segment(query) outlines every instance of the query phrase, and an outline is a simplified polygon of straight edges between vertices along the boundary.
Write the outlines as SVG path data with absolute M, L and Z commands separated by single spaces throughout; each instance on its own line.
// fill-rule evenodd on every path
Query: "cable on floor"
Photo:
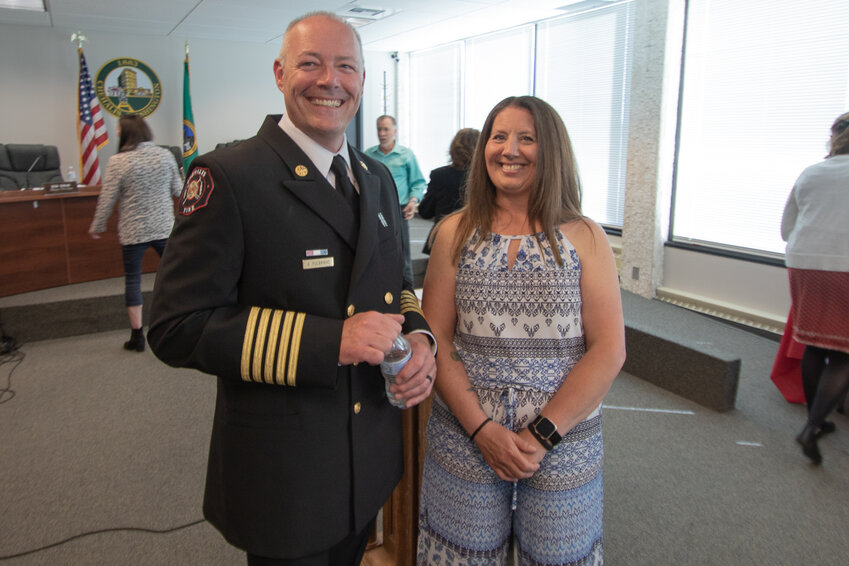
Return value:
M 89 536 L 113 532 L 136 532 L 156 534 L 168 534 L 203 523 L 206 519 L 200 519 L 193 522 L 167 529 L 152 529 L 140 527 L 118 527 L 102 529 L 84 532 L 50 544 L 37 548 L 10 555 L 0 556 L 0 561 L 5 560 L 22 557 L 63 545 L 74 540 L 83 538 Z
M 15 391 L 11 388 L 12 382 L 12 374 L 23 361 L 26 354 L 20 351 L 16 345 L 16 348 L 10 352 L 0 355 L 0 366 L 11 363 L 14 364 L 9 371 L 7 376 L 5 385 L 0 388 L 0 404 L 6 403 L 15 397 Z

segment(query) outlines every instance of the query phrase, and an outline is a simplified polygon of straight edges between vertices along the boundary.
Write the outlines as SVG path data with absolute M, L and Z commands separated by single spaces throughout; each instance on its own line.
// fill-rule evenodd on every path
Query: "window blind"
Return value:
M 409 133 L 410 146 L 416 156 L 425 179 L 429 179 L 429 171 L 448 163 L 448 149 L 453 136 L 460 127 L 461 119 L 461 43 L 453 43 L 446 46 L 413 53 L 410 57 L 410 68 L 411 84 L 410 95 L 411 121 Z
M 633 20 L 633 3 L 626 2 L 598 10 L 539 23 L 537 27 L 536 78 L 536 94 L 557 109 L 567 128 L 574 148 L 583 184 L 583 213 L 603 224 L 621 227 L 624 219 L 625 177 L 627 158 L 627 139 L 630 104 L 630 78 L 632 53 L 630 28 Z
M 759 252 L 783 254 L 785 245 L 780 236 L 780 218 L 793 183 L 804 168 L 820 160 L 826 155 L 830 126 L 837 116 L 849 108 L 849 2 L 838 0 L 748 0 L 689 0 L 680 128 L 672 217 L 672 240 L 710 243 Z
M 481 129 L 488 114 L 495 105 L 506 97 L 532 94 L 533 85 L 532 64 L 534 29 L 532 25 L 523 27 L 481 37 L 467 40 L 465 44 L 465 102 L 464 127 Z
M 486 116 L 494 105 L 507 96 L 535 94 L 550 103 L 561 115 L 569 132 L 576 154 L 584 188 L 583 212 L 600 223 L 618 227 L 623 225 L 629 112 L 633 2 L 624 0 L 602 8 L 468 39 L 437 48 L 411 53 L 410 62 L 411 145 L 426 176 L 429 171 L 448 162 L 447 152 L 450 141 L 461 125 L 481 129 Z

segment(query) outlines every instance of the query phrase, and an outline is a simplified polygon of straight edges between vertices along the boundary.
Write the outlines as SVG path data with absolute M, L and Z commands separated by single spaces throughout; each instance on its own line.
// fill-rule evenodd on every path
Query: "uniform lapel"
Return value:
M 357 220 L 351 213 L 351 208 L 343 196 L 337 192 L 293 140 L 280 129 L 275 117 L 268 116 L 257 134 L 278 154 L 288 171 L 290 176 L 283 180 L 283 185 L 325 222 L 354 250 L 357 243 Z
M 371 259 L 377 252 L 378 236 L 377 232 L 380 197 L 380 180 L 378 176 L 368 171 L 367 167 L 354 150 L 350 150 L 350 156 L 353 171 L 360 189 L 360 226 L 355 258 L 352 272 L 351 285 L 353 286 L 366 272 Z

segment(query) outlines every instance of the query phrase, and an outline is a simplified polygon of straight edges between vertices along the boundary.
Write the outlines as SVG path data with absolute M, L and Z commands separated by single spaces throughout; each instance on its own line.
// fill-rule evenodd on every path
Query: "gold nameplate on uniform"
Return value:
M 334 257 L 318 257 L 320 258 L 306 259 L 302 260 L 303 268 L 305 270 L 311 269 L 333 267 L 334 265 Z

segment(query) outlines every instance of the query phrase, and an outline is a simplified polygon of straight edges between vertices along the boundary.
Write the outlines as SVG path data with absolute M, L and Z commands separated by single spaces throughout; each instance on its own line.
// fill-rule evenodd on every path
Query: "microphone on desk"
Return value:
M 32 171 L 32 170 L 38 162 L 42 157 L 42 155 L 38 155 L 34 160 L 27 170 L 26 172 L 28 173 Z
M 42 155 L 38 155 L 33 161 L 32 163 L 26 171 L 27 175 L 29 174 L 42 157 Z M 29 182 L 28 176 L 27 179 L 27 184 L 28 188 L 29 186 L 28 180 Z M 34 187 L 29 187 L 32 188 Z

